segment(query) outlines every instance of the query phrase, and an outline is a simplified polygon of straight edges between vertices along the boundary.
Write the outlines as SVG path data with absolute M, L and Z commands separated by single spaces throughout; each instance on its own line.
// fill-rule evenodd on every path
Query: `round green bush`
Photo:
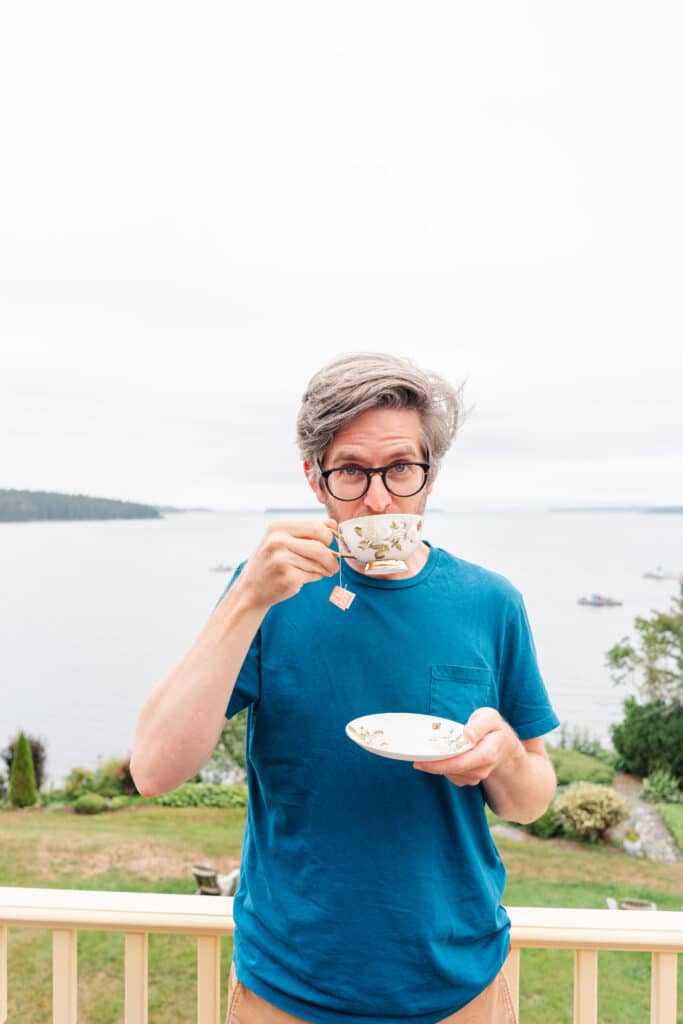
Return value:
M 628 801 L 611 787 L 603 785 L 584 782 L 571 784 L 555 801 L 554 810 L 565 834 L 569 836 L 591 842 L 595 842 L 602 838 L 606 831 L 629 818 L 631 811 Z
M 106 810 L 106 802 L 105 798 L 98 794 L 94 793 L 85 793 L 78 798 L 73 805 L 75 813 L 80 814 L 97 814 Z

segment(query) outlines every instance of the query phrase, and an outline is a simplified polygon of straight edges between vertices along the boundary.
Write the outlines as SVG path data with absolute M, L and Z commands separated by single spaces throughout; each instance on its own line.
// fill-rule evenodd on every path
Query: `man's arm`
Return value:
M 239 673 L 252 641 L 271 605 L 295 595 L 304 584 L 332 575 L 339 570 L 336 553 L 330 550 L 335 522 L 280 523 L 273 524 L 243 571 L 213 613 L 187 654 L 159 683 L 144 705 L 138 723 L 130 767 L 137 789 L 147 797 L 173 789 L 199 772 L 210 756 L 225 724 L 225 713 Z
M 556 788 L 555 771 L 546 753 L 541 737 L 521 741 L 512 728 L 493 707 L 479 708 L 471 715 L 463 735 L 475 745 L 471 750 L 438 761 L 417 763 L 413 766 L 422 771 L 443 775 L 457 786 L 482 784 L 487 802 L 493 811 L 506 820 L 527 824 L 541 816 L 550 804 Z

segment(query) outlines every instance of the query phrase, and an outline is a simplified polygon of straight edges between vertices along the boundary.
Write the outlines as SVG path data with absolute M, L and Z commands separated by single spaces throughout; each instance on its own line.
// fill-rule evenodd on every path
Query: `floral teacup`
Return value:
M 372 575 L 380 575 L 401 571 L 406 568 L 405 561 L 420 545 L 423 520 L 422 515 L 396 513 L 390 514 L 372 515 L 350 519 L 339 524 L 338 539 L 340 553 L 365 564 L 365 573 Z

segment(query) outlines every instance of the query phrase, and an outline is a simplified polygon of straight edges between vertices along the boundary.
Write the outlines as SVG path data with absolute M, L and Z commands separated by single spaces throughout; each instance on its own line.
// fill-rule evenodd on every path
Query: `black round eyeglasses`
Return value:
M 430 467 L 429 463 L 399 461 L 388 466 L 369 468 L 352 464 L 320 471 L 330 494 L 335 498 L 342 501 L 350 501 L 357 500 L 365 495 L 369 489 L 373 474 L 380 474 L 386 490 L 391 494 L 398 497 L 410 497 L 420 492 L 426 484 Z

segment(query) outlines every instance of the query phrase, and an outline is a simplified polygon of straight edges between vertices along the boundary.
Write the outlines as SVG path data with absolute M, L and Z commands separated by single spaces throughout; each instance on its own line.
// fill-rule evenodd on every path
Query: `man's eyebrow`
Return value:
M 384 457 L 387 464 L 403 459 L 410 461 L 414 461 L 422 458 L 422 454 L 415 448 L 411 446 L 409 447 L 402 447 Z M 356 452 L 350 449 L 342 449 L 338 452 L 334 454 L 334 463 L 342 461 L 347 462 L 351 462 L 360 464 L 366 460 Z

